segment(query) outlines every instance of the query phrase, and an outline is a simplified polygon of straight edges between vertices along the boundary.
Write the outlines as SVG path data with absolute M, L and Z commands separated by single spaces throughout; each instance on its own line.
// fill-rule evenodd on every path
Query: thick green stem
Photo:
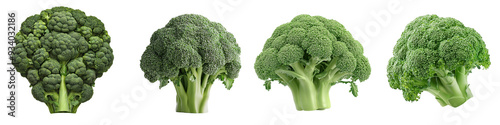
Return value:
M 298 89 L 299 103 L 301 103 L 302 109 L 307 111 L 316 110 L 318 109 L 317 100 L 317 93 L 316 88 L 312 80 L 313 79 L 298 79 Z
M 203 108 L 204 104 L 202 104 L 205 99 L 201 89 L 201 85 L 197 85 L 194 83 L 188 83 L 187 91 L 185 91 L 180 87 L 176 87 L 179 88 L 175 90 L 179 92 L 177 92 L 177 112 L 194 113 L 203 113 L 202 106 Z
M 298 90 L 296 95 L 298 96 L 297 99 L 299 103 L 300 109 L 308 111 L 315 110 L 319 109 L 318 108 L 317 103 L 317 94 L 315 85 L 313 81 L 313 77 L 312 72 L 317 62 L 313 58 L 312 60 L 314 61 L 311 61 L 304 67 L 298 63 L 298 62 L 291 65 L 294 70 L 296 74 L 300 76 L 296 78 L 297 82 L 296 81 L 297 89 Z
M 331 106 L 329 95 L 330 87 L 331 89 L 331 84 L 329 83 L 318 83 L 319 85 L 317 87 L 317 92 L 318 110 L 322 110 L 330 108 Z
M 187 112 L 185 113 L 189 112 L 189 109 L 187 105 L 187 98 L 183 97 L 178 94 L 176 97 L 176 103 L 177 101 L 176 110 L 178 112 Z
M 440 90 L 443 86 L 438 85 L 440 84 L 440 83 L 439 79 L 435 78 L 434 78 L 430 80 L 430 87 L 429 87 L 425 89 L 424 90 L 430 93 L 435 96 L 436 100 L 439 102 L 441 106 L 445 106 L 448 105 L 443 99 L 442 95 L 440 94 L 439 94 L 441 90 Z
M 187 97 L 184 87 L 182 83 L 180 83 L 182 81 L 178 81 L 176 82 L 180 82 L 176 84 L 174 88 L 176 89 L 177 95 L 176 97 L 177 105 L 176 111 L 179 112 L 190 112 L 190 111 L 187 104 L 188 104 Z
M 323 109 L 327 109 L 331 107 L 330 99 L 329 96 L 329 92 L 331 87 L 334 83 L 338 81 L 343 77 L 350 73 L 338 73 L 339 69 L 335 68 L 331 69 L 324 72 L 329 72 L 325 78 L 319 79 L 319 82 L 317 83 L 318 89 L 317 87 L 318 93 L 318 106 L 320 110 Z
M 460 90 L 464 93 L 462 93 L 466 100 L 467 100 L 473 97 L 472 93 L 469 87 L 468 81 L 467 79 L 468 73 L 465 69 L 465 67 L 461 67 L 455 71 L 455 77 L 459 86 Z
M 313 73 L 315 68 L 319 61 L 317 58 L 313 58 L 304 66 L 298 62 L 294 63 L 290 65 L 294 71 L 284 70 L 279 70 L 276 72 L 287 84 L 291 90 L 293 95 L 294 100 L 297 110 L 301 111 L 302 110 L 308 111 L 315 110 L 320 110 L 330 108 L 329 92 L 331 85 L 329 81 L 324 82 L 325 79 L 320 80 L 320 79 L 315 78 Z M 333 69 L 336 65 L 334 63 L 330 63 L 329 67 Z M 289 80 L 291 76 L 292 80 Z M 332 69 L 328 71 L 333 71 Z
M 56 113 L 67 113 L 71 112 L 69 103 L 68 98 L 68 94 L 65 82 L 65 78 L 67 74 L 66 75 L 67 68 L 66 63 L 63 63 L 62 67 L 61 68 L 60 75 L 61 73 L 61 81 L 59 91 L 58 106 L 55 112 Z
M 290 89 L 292 93 L 293 99 L 297 110 L 303 110 L 302 107 L 299 102 L 300 100 L 298 98 L 298 87 L 296 81 L 297 80 L 292 77 L 291 77 L 284 73 L 276 72 L 277 75 L 284 81 L 281 81 L 286 83 L 286 84 Z
M 197 68 L 189 68 L 187 71 L 189 75 L 182 77 L 182 80 L 179 80 L 178 86 L 176 86 L 177 96 L 177 112 L 194 113 L 202 113 L 207 112 L 207 102 L 209 95 L 210 89 L 213 83 L 209 82 L 217 77 L 217 76 L 204 74 L 201 67 Z M 218 74 L 220 73 L 215 73 Z
M 203 94 L 203 98 L 200 103 L 199 109 L 200 113 L 206 112 L 208 111 L 207 106 L 207 100 L 208 100 L 211 87 L 213 84 L 214 83 L 210 83 L 208 84 L 207 84 L 205 89 L 204 90 Z
M 61 76 L 62 82 L 61 80 L 59 91 L 59 99 L 58 104 L 59 104 L 57 109 L 56 112 L 57 113 L 61 113 L 70 112 L 69 103 L 68 98 L 67 91 L 65 83 L 65 80 L 64 80 L 66 76 Z
M 338 73 L 339 69 L 336 66 L 336 59 L 329 62 L 325 70 L 318 74 L 313 74 L 316 67 L 321 60 L 317 58 L 311 58 L 307 64 L 303 64 L 299 62 L 293 63 L 289 65 L 293 70 L 292 71 L 285 69 L 280 69 L 275 72 L 289 87 L 292 92 L 294 100 L 297 110 L 301 111 L 302 110 L 310 111 L 313 110 L 321 110 L 330 108 L 331 104 L 329 96 L 329 92 L 332 84 L 350 73 Z
M 299 96 L 299 92 L 298 88 L 297 83 L 293 82 L 287 82 L 287 84 L 290 89 L 292 93 L 293 99 L 297 110 L 303 110 L 302 106 L 303 107 L 300 102 Z
M 427 91 L 434 95 L 438 101 L 442 106 L 446 106 L 449 105 L 453 107 L 457 107 L 461 105 L 466 102 L 466 101 L 472 97 L 472 95 L 468 86 L 467 77 L 464 67 L 456 69 L 454 75 L 455 76 L 441 76 L 436 79 L 431 80 L 431 86 L 425 89 L 425 91 Z
M 191 72 L 193 76 L 188 76 L 186 81 L 188 82 L 187 87 L 188 103 L 188 107 L 192 110 L 189 112 L 196 113 L 200 112 L 198 107 L 200 103 L 203 98 L 203 96 L 201 92 L 202 91 L 201 84 L 201 72 L 198 73 L 196 69 L 195 68 L 191 68 Z M 193 77 L 195 78 L 190 78 Z

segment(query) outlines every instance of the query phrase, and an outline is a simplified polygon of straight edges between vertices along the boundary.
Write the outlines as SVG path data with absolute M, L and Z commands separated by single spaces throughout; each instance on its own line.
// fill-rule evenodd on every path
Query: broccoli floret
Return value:
M 160 88 L 164 87 L 169 82 L 173 82 L 177 93 L 177 112 L 198 113 L 207 112 L 206 104 L 208 99 L 208 95 L 213 82 L 217 79 L 221 80 L 227 89 L 231 88 L 235 78 L 238 77 L 238 73 L 241 67 L 239 57 L 240 53 L 240 49 L 233 35 L 230 33 L 219 23 L 210 21 L 206 18 L 200 15 L 192 14 L 185 14 L 171 19 L 165 27 L 159 29 L 152 34 L 149 44 L 141 57 L 140 66 L 144 73 L 144 77 L 151 82 L 160 81 Z
M 76 113 L 77 109 L 81 103 L 88 101 L 93 96 L 93 87 L 96 79 L 109 69 L 113 61 L 113 56 L 111 47 L 109 46 L 110 38 L 101 21 L 95 17 L 91 16 L 86 16 L 84 12 L 65 7 L 55 7 L 51 9 L 44 10 L 40 13 L 29 17 L 22 23 L 20 32 L 17 33 L 15 38 L 16 44 L 12 62 L 16 69 L 22 76 L 27 78 L 32 88 L 33 97 L 39 101 L 43 102 L 48 106 L 50 113 Z
M 465 26 L 459 21 L 453 18 L 443 18 L 436 15 L 426 15 L 418 17 L 407 25 L 405 29 L 393 50 L 394 57 L 391 58 L 387 67 L 387 76 L 391 88 L 402 90 L 404 99 L 411 102 L 419 100 L 421 92 L 426 91 L 434 95 L 441 106 L 447 106 L 458 107 L 464 103 L 473 96 L 469 88 L 467 77 L 471 70 L 476 68 L 483 69 L 490 67 L 490 61 L 488 51 L 482 37 L 473 29 Z
M 329 89 L 334 85 L 338 83 L 343 83 L 350 84 L 351 88 L 350 92 L 357 97 L 357 87 L 355 83 L 358 80 L 362 82 L 368 79 L 371 69 L 367 58 L 363 55 L 363 49 L 361 45 L 358 41 L 354 40 L 352 36 L 339 22 L 319 16 L 297 15 L 292 21 L 277 27 L 272 35 L 266 42 L 262 51 L 255 61 L 254 68 L 259 78 L 266 81 L 264 85 L 267 90 L 271 89 L 270 81 L 277 81 L 291 89 L 295 104 L 297 110 L 321 110 L 330 108 Z

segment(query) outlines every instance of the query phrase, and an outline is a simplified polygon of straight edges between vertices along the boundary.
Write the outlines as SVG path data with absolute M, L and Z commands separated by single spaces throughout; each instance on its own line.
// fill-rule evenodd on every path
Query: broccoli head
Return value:
M 166 85 L 169 81 L 174 83 L 175 88 L 177 92 L 177 112 L 198 113 L 202 113 L 207 111 L 206 104 L 211 86 L 216 79 L 221 80 L 227 89 L 231 88 L 234 80 L 238 75 L 241 66 L 239 57 L 240 53 L 240 49 L 233 35 L 227 31 L 220 23 L 213 22 L 200 15 L 192 14 L 185 14 L 171 19 L 166 26 L 159 29 L 153 33 L 150 39 L 150 45 L 148 45 L 141 58 L 140 66 L 144 73 L 144 77 L 151 82 L 160 81 L 160 88 Z
M 353 38 L 351 34 L 344 28 L 344 26 L 335 20 L 327 19 L 320 16 L 298 15 L 290 22 L 277 27 L 272 35 L 266 42 L 262 51 L 256 60 L 254 67 L 257 74 L 260 79 L 265 80 L 264 86 L 269 90 L 271 81 L 276 81 L 290 88 L 292 92 L 297 110 L 320 110 L 330 108 L 329 89 L 334 85 L 338 83 L 343 83 L 350 84 L 351 88 L 350 92 L 357 97 L 357 88 L 355 81 L 359 80 L 361 82 L 367 80 L 371 72 L 371 69 L 368 60 L 363 54 L 363 48 L 359 42 Z
M 441 106 L 447 106 L 458 107 L 467 101 L 472 95 L 467 81 L 467 77 L 471 70 L 477 68 L 488 68 L 490 65 L 488 50 L 481 36 L 473 29 L 465 26 L 459 21 L 453 18 L 443 18 L 436 15 L 425 15 L 417 18 L 408 24 L 394 48 L 393 53 L 394 57 L 391 58 L 387 67 L 387 76 L 391 88 L 398 89 L 403 91 L 403 97 L 408 101 L 419 101 L 421 92 L 426 91 L 434 95 Z
M 16 42 L 14 53 L 12 56 L 12 62 L 16 69 L 22 76 L 27 78 L 32 88 L 33 97 L 39 101 L 46 103 L 51 113 L 76 113 L 77 109 L 80 104 L 89 100 L 93 94 L 92 86 L 94 86 L 96 78 L 101 77 L 111 66 L 114 58 L 111 47 L 109 46 L 110 38 L 101 21 L 93 16 L 86 16 L 84 12 L 65 7 L 53 7 L 55 8 L 44 10 L 39 14 L 28 17 L 22 24 L 20 32 L 17 33 L 15 38 Z

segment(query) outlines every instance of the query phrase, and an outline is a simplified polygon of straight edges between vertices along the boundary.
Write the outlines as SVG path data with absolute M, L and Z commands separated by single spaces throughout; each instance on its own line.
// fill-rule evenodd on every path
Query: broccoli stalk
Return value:
M 52 113 L 62 113 L 67 112 L 76 113 L 76 107 L 74 110 L 73 107 L 69 102 L 68 89 L 67 91 L 66 82 L 67 68 L 66 64 L 68 63 L 62 63 L 61 69 L 60 72 L 61 76 L 61 80 L 58 94 L 58 99 L 53 100 L 53 102 L 50 102 L 46 105 L 54 105 L 50 107 L 56 107 L 56 109 L 50 109 L 49 107 L 49 111 Z M 57 103 L 52 103 L 54 102 L 59 102 Z
M 330 103 L 329 92 L 331 87 L 337 83 L 342 82 L 340 79 L 353 73 L 339 72 L 340 69 L 336 67 L 336 61 L 330 61 L 327 68 L 324 69 L 324 71 L 315 75 L 314 74 L 315 67 L 320 63 L 320 59 L 312 59 L 306 64 L 302 64 L 298 62 L 289 65 L 293 70 L 293 71 L 281 69 L 276 70 L 276 74 L 285 82 L 292 92 L 296 106 L 297 110 L 321 110 L 330 108 L 331 104 Z M 357 95 L 357 88 L 352 86 L 352 94 L 356 97 Z M 356 83 L 348 82 L 353 86 L 356 86 Z
M 223 73 L 227 72 L 223 69 L 221 69 L 214 75 L 203 74 L 203 67 L 198 68 L 185 68 L 180 72 L 186 72 L 186 75 L 181 76 L 176 78 L 170 78 L 174 80 L 173 81 L 175 89 L 177 93 L 177 105 L 176 112 L 196 113 L 200 113 L 207 112 L 206 104 L 208 99 L 211 87 L 216 77 Z M 161 84 L 166 84 L 168 79 L 160 79 Z M 230 83 L 225 83 L 228 84 Z
M 265 45 L 263 50 L 256 60 L 254 67 L 259 78 L 266 81 L 264 85 L 269 91 L 271 85 L 271 81 L 277 81 L 282 84 L 289 87 L 292 93 L 297 110 L 321 110 L 331 108 L 329 93 L 331 86 L 340 83 L 350 84 L 351 88 L 350 92 L 357 97 L 357 87 L 354 82 L 358 80 L 363 81 L 369 77 L 371 70 L 367 59 L 363 54 L 362 46 L 358 41 L 354 40 L 350 34 L 341 24 L 334 20 L 329 20 L 319 16 L 299 15 L 290 22 L 279 26 L 268 40 Z
M 208 19 L 200 15 L 192 14 L 185 14 L 171 19 L 165 27 L 159 29 L 153 33 L 150 42 L 143 54 L 141 58 L 141 68 L 144 72 L 144 76 L 151 82 L 160 81 L 160 88 L 166 86 L 169 81 L 173 83 L 177 94 L 176 98 L 177 104 L 176 112 L 195 113 L 202 113 L 207 112 L 207 102 L 212 84 L 217 79 L 221 80 L 228 90 L 231 88 L 235 78 L 236 78 L 241 67 L 239 58 L 240 50 L 232 34 L 226 31 L 224 27 L 218 23 L 209 21 Z
M 320 97 L 325 94 L 320 90 L 323 90 L 324 86 L 319 84 L 315 85 L 313 81 L 314 76 L 311 72 L 315 70 L 309 67 L 315 67 L 312 65 L 316 65 L 316 63 L 312 63 L 304 67 L 297 62 L 290 65 L 294 71 L 285 70 L 281 69 L 276 70 L 276 74 L 282 78 L 287 84 L 291 90 L 294 97 L 294 101 L 297 103 L 296 108 L 299 110 L 314 110 L 318 109 L 319 105 L 327 102 L 318 103 L 319 100 L 325 100 Z M 329 102 L 329 98 L 325 99 Z M 327 88 L 331 88 L 328 85 Z
M 464 103 L 473 96 L 470 89 L 469 88 L 468 84 L 467 79 L 468 72 L 465 71 L 465 67 L 461 66 L 463 67 L 460 67 L 454 71 L 453 76 L 449 76 L 448 73 L 449 71 L 445 70 L 441 71 L 436 70 L 438 78 L 434 78 L 429 81 L 430 86 L 424 89 L 423 90 L 428 92 L 435 96 L 438 102 L 443 106 L 449 105 L 454 107 L 458 107 Z
M 174 81 L 177 94 L 177 112 L 188 112 L 190 113 L 207 112 L 205 104 L 208 97 L 205 95 L 208 95 L 209 91 L 210 90 L 206 90 L 209 89 L 211 85 L 207 85 L 207 81 L 205 79 L 202 83 L 202 72 L 201 67 L 199 68 L 194 68 L 184 69 L 184 72 L 188 72 L 186 76 L 178 80 Z M 205 75 L 206 78 L 210 75 Z
M 472 69 L 484 67 L 484 69 L 488 68 L 491 64 L 487 48 L 481 36 L 473 29 L 465 26 L 459 21 L 453 18 L 442 18 L 435 15 L 426 15 L 417 18 L 407 25 L 399 40 L 394 48 L 394 57 L 391 58 L 387 67 L 387 76 L 391 88 L 402 90 L 405 101 L 419 101 L 421 92 L 426 91 L 434 95 L 441 106 L 447 106 L 458 107 L 464 103 L 473 96 L 468 84 L 467 77 Z
M 70 110 L 69 100 L 68 98 L 68 94 L 65 81 L 66 79 L 66 72 L 67 68 L 66 67 L 66 63 L 62 63 L 61 74 L 61 81 L 59 91 L 59 100 L 57 104 L 55 105 L 58 107 L 57 110 L 53 111 L 51 111 L 51 113 L 56 112 L 69 112 L 73 110 Z

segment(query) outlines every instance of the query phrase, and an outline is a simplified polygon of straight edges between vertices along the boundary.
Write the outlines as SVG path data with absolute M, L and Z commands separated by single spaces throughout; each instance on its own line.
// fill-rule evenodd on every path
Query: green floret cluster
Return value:
M 444 18 L 433 15 L 426 15 L 417 18 L 408 24 L 405 29 L 393 50 L 394 57 L 391 58 L 387 67 L 388 77 L 391 88 L 398 89 L 403 91 L 403 97 L 408 101 L 419 101 L 421 92 L 426 91 L 434 95 L 441 106 L 447 106 L 458 107 L 467 101 L 472 95 L 467 81 L 467 77 L 471 70 L 476 68 L 480 69 L 481 67 L 488 68 L 490 65 L 490 60 L 487 48 L 481 36 L 473 29 L 465 26 L 459 21 L 453 18 Z
M 38 14 L 33 15 L 29 17 L 22 23 L 20 31 L 15 36 L 16 45 L 12 58 L 12 62 L 16 69 L 22 76 L 27 78 L 31 85 L 33 97 L 39 101 L 43 102 L 48 106 L 50 113 L 76 113 L 77 109 L 81 103 L 88 101 L 93 95 L 93 87 L 96 79 L 100 77 L 109 69 L 113 62 L 113 52 L 109 44 L 110 38 L 101 21 L 95 17 L 91 16 L 86 16 L 84 12 L 65 7 L 53 7 L 55 8 L 45 10 Z
M 192 14 L 185 14 L 171 19 L 165 27 L 159 29 L 152 34 L 150 41 L 150 45 L 148 45 L 142 56 L 140 66 L 144 73 L 144 77 L 151 82 L 160 81 L 160 88 L 165 86 L 169 81 L 174 83 L 177 94 L 177 112 L 198 113 L 207 112 L 206 104 L 208 99 L 210 89 L 214 81 L 217 79 L 221 80 L 227 89 L 231 88 L 235 78 L 237 77 L 241 66 L 239 57 L 240 53 L 240 49 L 233 35 L 227 31 L 220 23 L 213 22 L 200 15 Z
M 264 86 L 269 90 L 271 81 L 277 81 L 291 89 L 297 110 L 320 110 L 330 108 L 329 89 L 334 85 L 338 83 L 345 83 L 351 86 L 350 92 L 356 97 L 358 91 L 355 81 L 366 81 L 371 73 L 371 69 L 368 60 L 363 54 L 363 48 L 359 42 L 353 38 L 351 34 L 344 28 L 344 26 L 335 20 L 327 19 L 320 16 L 298 15 L 290 22 L 277 27 L 272 35 L 266 42 L 262 51 L 256 60 L 254 67 L 257 74 L 260 79 L 265 80 Z

